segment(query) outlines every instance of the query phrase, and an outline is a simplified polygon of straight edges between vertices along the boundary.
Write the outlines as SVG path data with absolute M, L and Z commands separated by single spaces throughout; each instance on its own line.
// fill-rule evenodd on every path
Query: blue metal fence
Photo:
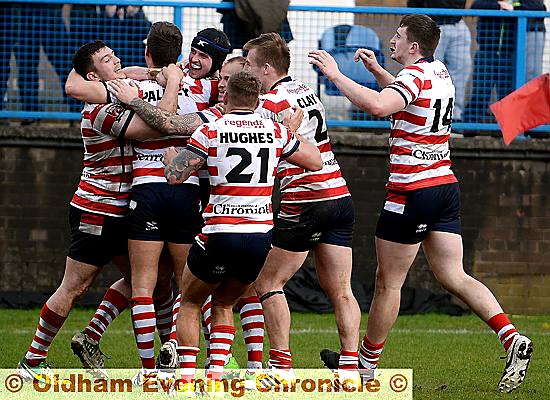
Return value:
M 533 11 L 459 10 L 372 7 L 296 6 L 289 7 L 288 19 L 294 40 L 289 43 L 292 55 L 291 75 L 318 89 L 327 109 L 329 126 L 384 128 L 390 126 L 387 121 L 373 118 L 358 110 L 323 81 L 308 63 L 307 54 L 309 50 L 326 46 L 327 40 L 334 44 L 343 43 L 349 46 L 374 46 L 378 43 L 379 59 L 390 72 L 396 73 L 402 67 L 389 58 L 389 42 L 402 15 L 413 13 L 426 13 L 436 18 L 449 17 L 442 25 L 442 38 L 436 56 L 446 62 L 457 88 L 457 104 L 453 127 L 466 131 L 487 131 L 499 129 L 487 106 L 534 77 L 550 70 L 550 34 L 544 33 L 544 21 L 550 22 L 550 13 Z M 151 23 L 160 20 L 169 20 L 179 26 L 184 36 L 183 59 L 188 53 L 191 40 L 198 30 L 212 25 L 223 30 L 222 15 L 233 10 L 233 3 L 213 1 L 191 2 L 118 0 L 115 6 L 111 0 L 97 0 L 92 3 L 80 0 L 64 0 L 8 2 L 0 0 L 0 22 L 2 26 L 0 40 L 0 119 L 11 121 L 20 120 L 26 123 L 36 119 L 79 120 L 81 104 L 65 96 L 62 86 L 71 67 L 70 60 L 75 49 L 89 40 L 101 39 L 114 49 L 124 65 L 143 65 L 144 39 Z M 357 68 L 342 61 L 341 69 L 359 81 Z M 348 28 L 358 25 L 369 29 L 353 30 L 357 35 L 351 38 Z M 537 130 L 550 132 L 549 126 Z M 365 34 L 365 45 L 361 41 L 361 34 Z M 455 23 L 452 17 L 463 17 Z M 241 54 L 237 48 L 233 54 Z

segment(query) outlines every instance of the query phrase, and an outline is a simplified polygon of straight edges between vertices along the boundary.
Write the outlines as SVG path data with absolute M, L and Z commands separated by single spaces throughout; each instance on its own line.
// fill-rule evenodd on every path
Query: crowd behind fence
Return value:
M 454 27 L 464 40 L 464 46 L 455 47 L 445 56 L 454 67 L 450 72 L 457 88 L 453 130 L 472 132 L 499 130 L 487 106 L 520 86 L 527 81 L 550 70 L 550 45 L 545 26 L 550 24 L 550 13 L 541 11 L 461 10 L 370 7 L 330 7 L 291 5 L 288 12 L 290 47 L 292 56 L 291 75 L 318 89 L 327 110 L 328 125 L 361 128 L 385 128 L 389 126 L 387 119 L 377 119 L 355 108 L 330 83 L 325 81 L 308 63 L 307 52 L 322 47 L 335 55 L 343 72 L 366 86 L 377 88 L 376 83 L 362 66 L 354 63 L 351 56 L 357 47 L 369 47 L 375 51 L 381 64 L 392 73 L 397 73 L 401 66 L 390 59 L 389 42 L 401 17 L 409 13 L 423 13 L 449 21 L 441 28 Z M 232 2 L 191 2 L 119 0 L 115 6 L 104 0 L 97 0 L 92 4 L 77 0 L 41 2 L 30 0 L 22 2 L 0 1 L 0 20 L 2 27 L 0 42 L 0 72 L 0 124 L 17 121 L 24 125 L 43 119 L 54 120 L 78 120 L 82 104 L 65 96 L 63 84 L 71 68 L 71 56 L 78 47 L 88 41 L 98 39 L 105 41 L 121 59 L 123 66 L 144 65 L 144 41 L 152 21 L 170 20 L 180 27 L 184 36 L 182 59 L 187 57 L 191 40 L 200 29 L 213 26 L 223 30 L 222 15 L 235 7 Z M 535 129 L 550 133 L 550 125 Z M 241 50 L 235 49 L 232 55 L 241 55 Z

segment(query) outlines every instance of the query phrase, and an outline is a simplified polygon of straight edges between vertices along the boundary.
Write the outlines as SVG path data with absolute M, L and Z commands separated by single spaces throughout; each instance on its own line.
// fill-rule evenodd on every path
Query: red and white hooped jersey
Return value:
M 227 114 L 222 118 L 202 126 L 195 131 L 188 143 L 187 149 L 205 158 L 211 187 L 209 203 L 203 212 L 205 223 L 202 234 L 223 232 L 240 233 L 265 233 L 273 228 L 272 194 L 278 161 L 293 154 L 299 146 L 299 142 L 293 134 L 280 124 L 252 112 L 235 112 Z
M 84 154 L 83 169 L 78 187 L 71 201 L 71 205 L 83 210 L 110 216 L 119 217 L 126 215 L 129 202 L 132 177 L 132 171 L 133 149 L 129 140 L 124 139 L 125 132 L 134 112 L 119 104 L 111 103 L 109 104 L 86 104 L 82 110 L 81 132 L 84 145 Z
M 164 176 L 164 165 L 162 161 L 165 150 L 170 146 L 179 147 L 185 147 L 189 136 L 172 135 L 161 138 L 134 142 L 134 148 L 136 156 L 133 166 L 133 185 L 158 182 L 166 183 Z M 199 111 L 207 109 L 212 99 L 216 99 L 218 94 L 218 79 L 206 79 L 196 80 L 192 78 L 184 71 L 184 76 L 178 98 L 178 108 L 177 113 L 180 115 Z M 153 105 L 158 105 L 164 93 L 164 88 L 155 81 L 142 81 L 138 83 L 144 100 Z M 198 184 L 198 178 L 195 173 L 185 183 Z
M 257 111 L 264 117 L 282 123 L 285 116 L 291 112 L 293 106 L 297 106 L 303 109 L 304 117 L 298 131 L 299 135 L 310 143 L 314 144 L 319 148 L 323 162 L 323 168 L 318 171 L 308 171 L 282 160 L 278 166 L 277 173 L 281 183 L 281 203 L 315 202 L 340 198 L 350 195 L 338 163 L 332 151 L 325 120 L 325 110 L 320 100 L 310 87 L 299 81 L 286 77 L 274 85 L 270 91 L 260 96 L 260 105 Z
M 395 113 L 391 116 L 392 126 L 389 140 L 390 148 L 390 175 L 387 188 L 400 191 L 408 191 L 428 187 L 458 182 L 451 169 L 449 142 L 455 90 L 453 83 L 445 65 L 437 60 L 432 61 L 422 60 L 401 70 L 394 81 L 386 87 L 395 90 L 402 96 L 406 103 L 406 107 L 401 111 Z

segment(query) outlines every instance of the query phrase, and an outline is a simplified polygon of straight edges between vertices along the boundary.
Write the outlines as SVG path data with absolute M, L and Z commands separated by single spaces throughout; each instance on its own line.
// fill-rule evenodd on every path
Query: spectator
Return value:
M 477 37 L 478 49 L 475 56 L 472 94 L 465 109 L 463 117 L 463 122 L 483 122 L 488 112 L 488 106 L 490 102 L 493 88 L 495 88 L 499 99 L 510 93 L 513 89 L 514 65 L 516 42 L 516 31 L 517 21 L 512 18 L 486 17 L 479 17 L 477 25 Z M 471 9 L 513 10 L 513 6 L 507 2 L 494 0 L 474 0 Z
M 0 6 L 0 23 L 4 29 L 2 29 L 0 36 L 0 110 L 4 110 L 5 107 L 4 102 L 6 95 L 7 83 L 10 73 L 10 63 L 13 40 L 13 32 L 5 27 L 13 27 L 17 26 L 13 22 L 14 15 L 13 10 L 13 4 L 2 3 Z
M 68 34 L 62 15 L 62 7 L 58 4 L 40 4 L 18 3 L 20 20 L 18 25 L 20 30 L 15 53 L 17 59 L 19 92 L 23 110 L 31 112 L 41 111 L 39 103 L 39 81 L 38 68 L 40 60 L 40 47 L 44 51 L 63 85 L 71 69 L 70 62 L 67 56 L 68 52 L 67 43 Z M 23 121 L 23 126 L 32 123 L 37 120 L 32 119 Z
M 105 7 L 103 21 L 106 41 L 120 55 L 121 59 L 125 60 L 126 66 L 145 66 L 144 59 L 144 53 L 145 49 L 143 41 L 147 37 L 151 24 L 145 15 L 141 6 L 122 6 L 110 5 Z
M 526 46 L 525 59 L 526 71 L 525 80 L 528 81 L 542 74 L 542 67 L 545 38 L 545 30 L 544 18 L 532 18 L 528 20 L 528 25 L 526 37 Z M 524 1 L 517 1 L 513 3 L 513 10 L 547 11 L 543 0 L 528 0 Z
M 293 37 L 287 17 L 286 18 L 289 2 L 288 0 L 243 0 L 239 1 L 227 0 L 222 0 L 222 2 L 235 2 L 235 9 L 221 9 L 217 10 L 223 15 L 221 19 L 224 33 L 228 36 L 233 49 L 240 49 L 248 41 L 258 36 L 262 33 L 277 32 L 288 43 L 293 40 Z
M 471 47 L 471 32 L 461 16 L 439 16 L 430 16 L 439 26 L 441 30 L 441 35 L 439 43 L 435 53 L 435 58 L 443 62 L 447 67 L 456 89 L 455 100 L 453 115 L 453 121 L 461 122 L 462 118 L 462 114 L 465 106 L 465 96 L 467 84 L 470 77 L 472 68 Z M 407 0 L 407 7 L 428 8 L 464 9 L 466 0 Z
M 100 27 L 101 27 L 101 15 L 103 14 L 105 6 L 98 6 L 90 4 L 73 4 L 70 11 L 70 33 L 71 51 L 74 53 L 84 44 L 100 38 L 102 34 Z

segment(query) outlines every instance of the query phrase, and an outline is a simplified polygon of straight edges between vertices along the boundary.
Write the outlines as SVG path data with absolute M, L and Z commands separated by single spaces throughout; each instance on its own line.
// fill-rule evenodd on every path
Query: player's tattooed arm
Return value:
M 169 184 L 179 184 L 188 179 L 192 172 L 200 169 L 206 160 L 202 157 L 186 149 L 182 149 L 179 153 L 173 148 L 169 148 L 165 155 L 164 162 L 166 166 L 165 169 L 165 176 Z
M 204 123 L 197 113 L 192 113 L 179 115 L 168 112 L 150 104 L 139 98 L 134 98 L 128 105 L 150 126 L 165 135 L 191 135 L 198 127 Z

